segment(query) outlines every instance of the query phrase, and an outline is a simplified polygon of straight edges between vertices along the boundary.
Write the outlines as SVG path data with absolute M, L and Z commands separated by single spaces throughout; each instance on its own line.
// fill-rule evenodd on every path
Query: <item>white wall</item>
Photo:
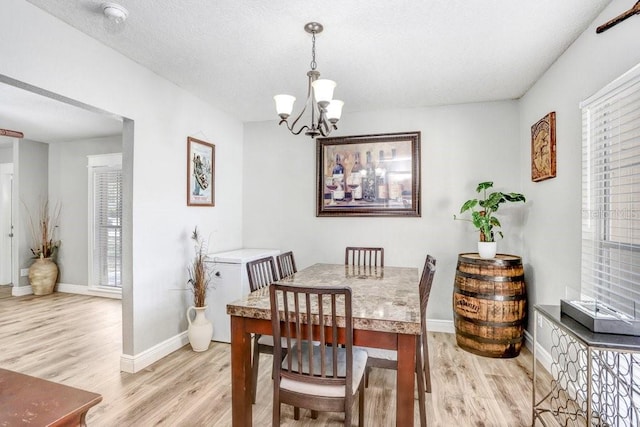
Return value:
M 9 146 L 5 147 L 0 147 L 0 163 L 12 163 L 13 161 L 13 150 L 10 144 Z M 8 137 L 3 137 L 6 138 Z
M 526 272 L 530 313 L 534 304 L 559 304 L 567 286 L 580 288 L 581 221 L 581 114 L 579 103 L 640 62 L 640 18 L 634 16 L 601 34 L 595 34 L 595 28 L 629 8 L 629 3 L 621 0 L 614 0 L 579 38 L 527 93 L 520 101 L 520 143 L 523 148 L 520 159 L 522 188 L 529 197 L 530 210 L 524 236 L 524 253 L 527 264 Z M 557 178 L 536 183 L 530 180 L 530 126 L 550 111 L 556 111 L 557 131 Z
M 88 285 L 88 184 L 87 156 L 101 154 L 122 152 L 122 137 L 119 135 L 110 137 L 98 138 L 83 141 L 63 142 L 49 145 L 49 199 L 52 204 L 59 203 L 61 207 L 61 213 L 58 232 L 57 236 L 61 242 L 58 258 L 60 273 L 58 280 L 61 283 L 84 286 Z
M 190 232 L 196 224 L 205 233 L 212 233 L 211 250 L 218 251 L 240 247 L 242 242 L 241 223 L 242 199 L 238 190 L 242 185 L 242 125 L 240 121 L 209 106 L 197 98 L 23 0 L 4 0 L 1 7 L 3 16 L 12 16 L 0 26 L 0 74 L 133 120 L 133 142 L 124 140 L 124 163 L 126 185 L 130 186 L 131 209 L 125 222 L 129 235 L 125 237 L 126 254 L 130 254 L 124 277 L 123 292 L 123 354 L 137 355 L 186 330 L 185 310 L 190 300 L 183 289 L 187 278 L 186 265 L 191 256 Z M 216 144 L 216 207 L 186 207 L 186 141 L 188 135 Z M 133 172 L 126 170 L 131 163 Z
M 345 114 L 335 136 L 413 131 L 421 131 L 422 218 L 347 218 L 315 217 L 316 145 L 309 137 L 290 135 L 286 128 L 277 126 L 277 120 L 245 124 L 244 169 L 244 244 L 248 247 L 271 247 L 294 251 L 299 269 L 317 262 L 343 263 L 345 246 L 383 246 L 385 250 L 385 265 L 422 267 L 428 252 L 437 258 L 437 270 L 428 308 L 429 319 L 452 320 L 451 301 L 458 253 L 476 251 L 477 233 L 469 223 L 453 220 L 463 202 L 474 196 L 477 182 L 495 180 L 496 189 L 520 192 L 520 150 L 517 102 L 511 101 L 428 108 Z M 501 252 L 520 254 L 522 250 L 520 227 L 525 206 L 504 209 L 503 230 L 506 238 L 498 243 Z
M 28 268 L 32 263 L 33 254 L 30 250 L 33 245 L 31 218 L 35 221 L 33 226 L 37 227 L 39 215 L 43 203 L 48 197 L 48 145 L 43 143 L 21 138 L 18 144 L 18 166 L 14 165 L 14 181 L 17 174 L 18 186 L 19 220 L 17 221 L 18 255 L 19 269 Z M 19 286 L 29 286 L 27 277 L 19 277 Z

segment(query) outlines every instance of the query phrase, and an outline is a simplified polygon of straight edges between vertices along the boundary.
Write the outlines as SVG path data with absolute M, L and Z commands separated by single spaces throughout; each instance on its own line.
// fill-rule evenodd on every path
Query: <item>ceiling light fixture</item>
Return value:
M 122 6 L 115 3 L 108 2 L 102 4 L 103 13 L 108 19 L 116 24 L 120 25 L 127 19 L 128 15 L 128 10 Z
M 315 47 L 316 34 L 323 32 L 323 26 L 316 22 L 306 23 L 304 30 L 312 35 L 312 59 L 310 64 L 311 70 L 307 72 L 308 80 L 308 86 L 307 97 L 304 108 L 291 124 L 287 121 L 293 110 L 293 105 L 296 99 L 294 96 L 282 94 L 274 96 L 277 112 L 281 119 L 279 125 L 285 124 L 292 134 L 297 135 L 306 129 L 305 134 L 314 138 L 319 135 L 326 136 L 337 128 L 336 124 L 340 118 L 343 105 L 343 101 L 333 99 L 333 92 L 336 84 L 333 80 L 319 79 L 320 73 L 316 70 Z M 294 128 L 305 112 L 309 105 L 311 109 L 311 126 L 305 125 L 296 130 Z

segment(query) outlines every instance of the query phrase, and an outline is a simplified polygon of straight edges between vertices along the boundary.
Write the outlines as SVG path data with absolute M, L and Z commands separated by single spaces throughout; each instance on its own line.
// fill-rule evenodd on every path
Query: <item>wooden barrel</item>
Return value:
M 477 253 L 465 253 L 459 255 L 453 293 L 454 321 L 458 346 L 473 353 L 484 356 L 498 358 L 509 358 L 518 356 L 522 346 L 526 308 L 526 293 L 523 268 L 521 258 L 513 255 L 499 254 L 493 259 L 481 259 Z

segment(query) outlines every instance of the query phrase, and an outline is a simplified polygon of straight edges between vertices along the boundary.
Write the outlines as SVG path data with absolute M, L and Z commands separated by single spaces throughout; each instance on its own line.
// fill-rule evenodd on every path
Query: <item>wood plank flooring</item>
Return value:
M 121 306 L 118 300 L 60 293 L 47 296 L 31 296 L 0 298 L 0 367 L 47 379 L 102 394 L 103 401 L 88 412 L 88 426 L 231 426 L 230 353 L 229 344 L 213 343 L 207 352 L 196 353 L 186 346 L 136 374 L 123 373 L 118 369 L 121 350 Z M 518 427 L 531 425 L 531 353 L 524 348 L 520 357 L 505 360 L 480 357 L 461 350 L 455 344 L 455 335 L 429 332 L 433 392 L 427 395 L 428 426 Z M 366 394 L 365 426 L 393 426 L 395 418 L 395 371 L 373 370 Z M 263 355 L 259 380 L 257 402 L 253 407 L 254 426 L 271 426 L 272 388 L 269 356 Z M 313 421 L 303 409 L 301 421 L 294 422 L 292 409 L 283 405 L 283 425 L 310 426 L 342 425 L 342 414 L 321 412 L 319 419 Z M 415 422 L 420 425 L 416 399 Z

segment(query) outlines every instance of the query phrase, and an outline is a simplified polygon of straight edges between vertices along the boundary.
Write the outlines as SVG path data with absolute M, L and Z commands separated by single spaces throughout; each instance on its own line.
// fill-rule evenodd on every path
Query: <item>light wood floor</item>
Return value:
M 32 296 L 0 298 L 0 367 L 62 383 L 102 394 L 103 402 L 90 410 L 87 419 L 89 426 L 230 426 L 230 359 L 229 344 L 213 343 L 207 352 L 196 353 L 186 346 L 138 373 L 130 374 L 119 372 L 119 359 L 121 352 L 121 315 L 120 300 L 57 293 L 47 296 Z M 517 427 L 531 425 L 531 353 L 524 348 L 520 357 L 505 360 L 480 357 L 461 350 L 455 344 L 455 336 L 450 334 L 429 333 L 433 392 L 427 396 L 427 413 L 429 426 Z M 395 371 L 373 370 L 366 394 L 365 426 L 393 426 L 395 417 Z M 260 371 L 257 402 L 253 408 L 254 426 L 271 425 L 272 392 L 269 368 Z M 303 409 L 301 422 L 294 422 L 291 409 L 283 405 L 283 425 L 341 425 L 342 414 L 320 414 L 319 420 L 311 420 Z M 263 356 L 261 367 L 269 367 L 270 356 Z M 416 399 L 415 422 L 420 425 Z

